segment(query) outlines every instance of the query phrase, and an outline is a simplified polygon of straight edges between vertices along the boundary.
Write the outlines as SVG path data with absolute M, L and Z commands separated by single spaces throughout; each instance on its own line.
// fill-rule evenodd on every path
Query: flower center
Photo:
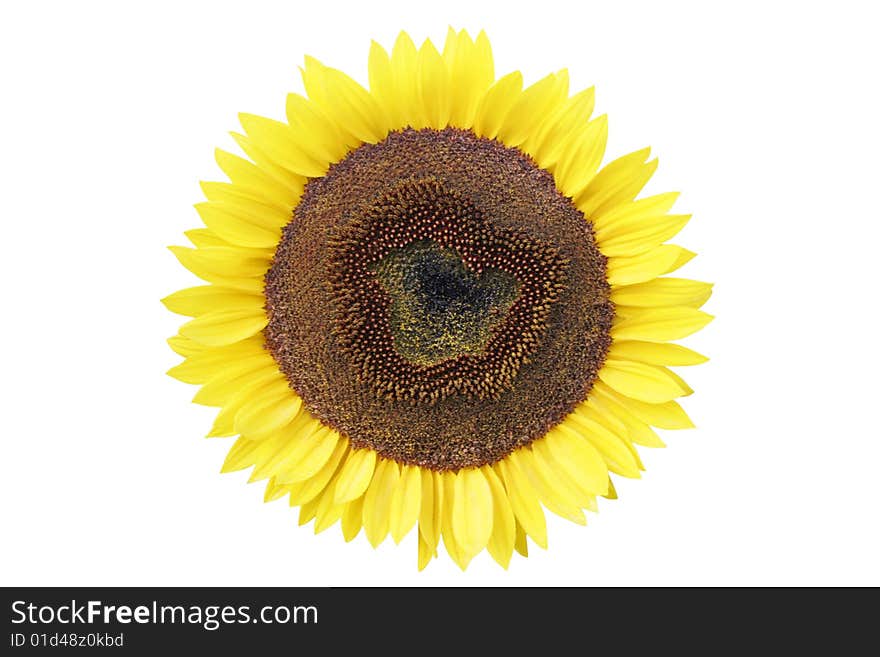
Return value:
M 518 293 L 519 283 L 513 276 L 499 269 L 490 268 L 477 275 L 468 269 L 458 254 L 429 240 L 422 240 L 392 251 L 375 265 L 375 272 L 381 285 L 390 296 L 389 321 L 395 349 L 404 358 L 415 365 L 428 366 L 466 354 L 478 354 L 484 351 L 494 328 L 506 315 Z
M 334 329 L 353 364 L 376 396 L 391 400 L 436 400 L 458 395 L 487 399 L 510 389 L 521 366 L 538 345 L 544 331 L 550 306 L 563 288 L 564 264 L 555 249 L 537 237 L 528 238 L 520 231 L 492 224 L 474 203 L 434 177 L 398 180 L 357 216 L 330 232 L 328 278 L 334 290 Z M 411 294 L 418 281 L 417 268 L 430 278 L 430 262 L 444 253 L 458 255 L 439 259 L 453 272 L 456 258 L 461 261 L 460 285 L 471 275 L 477 280 L 496 281 L 492 287 L 503 293 L 501 279 L 516 287 L 516 294 L 509 295 L 510 308 L 504 317 L 482 317 L 456 303 L 457 317 L 446 315 L 446 351 L 458 344 L 458 353 L 447 356 L 419 352 L 431 339 L 406 312 L 430 307 L 435 317 L 423 317 L 422 327 L 436 317 L 452 290 L 441 291 L 436 285 L 421 286 L 421 294 L 415 297 Z M 466 336 L 477 323 L 486 342 L 479 346 Z M 462 343 L 470 342 L 475 349 L 461 350 Z M 434 249 L 421 248 L 427 243 L 436 245 Z M 443 328 L 432 323 L 430 331 Z
M 264 285 L 270 322 L 264 332 L 269 350 L 311 414 L 349 438 L 355 448 L 371 448 L 388 459 L 441 471 L 492 464 L 544 434 L 586 398 L 607 353 L 613 308 L 605 275 L 606 259 L 598 252 L 589 221 L 556 189 L 553 177 L 518 150 L 458 129 L 393 131 L 381 143 L 359 146 L 321 177 L 310 181 L 282 237 Z

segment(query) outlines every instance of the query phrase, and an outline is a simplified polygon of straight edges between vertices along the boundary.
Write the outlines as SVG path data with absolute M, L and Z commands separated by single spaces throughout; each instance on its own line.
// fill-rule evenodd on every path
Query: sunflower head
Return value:
M 527 538 L 546 548 L 545 508 L 582 525 L 599 497 L 615 497 L 609 474 L 637 478 L 642 467 L 636 446 L 663 446 L 652 426 L 671 430 L 693 426 L 675 399 L 693 392 L 669 366 L 696 365 L 706 358 L 672 342 L 702 328 L 712 317 L 699 310 L 712 291 L 708 284 L 668 276 L 695 255 L 668 242 L 690 217 L 670 213 L 676 193 L 637 198 L 657 166 L 646 148 L 601 167 L 608 128 L 604 115 L 592 119 L 593 89 L 570 95 L 566 71 L 556 72 L 524 88 L 519 71 L 496 78 L 488 38 L 450 29 L 442 53 L 428 39 L 419 48 L 402 32 L 390 53 L 374 42 L 369 54 L 369 91 L 341 72 L 307 57 L 302 72 L 306 95 L 289 94 L 286 123 L 243 113 L 243 134 L 234 135 L 247 158 L 217 151 L 217 160 L 230 182 L 202 184 L 207 201 L 196 206 L 205 225 L 185 233 L 193 246 L 171 248 L 181 263 L 208 284 L 175 292 L 164 300 L 170 310 L 192 317 L 169 342 L 185 360 L 168 372 L 177 379 L 201 386 L 193 401 L 220 408 L 210 436 L 236 436 L 223 471 L 253 468 L 251 480 L 267 480 L 266 501 L 286 497 L 319 532 L 339 522 L 347 542 L 362 530 L 373 547 L 390 535 L 396 543 L 417 525 L 419 568 L 436 556 L 440 542 L 462 569 L 483 549 L 506 568 L 514 550 L 527 555 Z

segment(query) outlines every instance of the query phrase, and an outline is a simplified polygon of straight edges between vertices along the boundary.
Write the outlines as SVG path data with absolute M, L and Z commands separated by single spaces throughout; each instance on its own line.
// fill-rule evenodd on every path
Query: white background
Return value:
M 5 3 L 0 11 L 0 191 L 3 363 L 0 582 L 5 585 L 878 585 L 878 459 L 878 183 L 880 146 L 876 26 L 870 3 L 716 3 L 370 2 L 347 6 L 337 2 Z M 620 501 L 604 501 L 586 529 L 549 516 L 550 550 L 515 559 L 506 573 L 482 554 L 463 575 L 445 556 L 417 574 L 415 535 L 373 551 L 362 536 L 345 545 L 337 526 L 316 537 L 281 500 L 264 506 L 262 484 L 246 485 L 247 473 L 217 474 L 231 439 L 203 440 L 214 412 L 188 403 L 195 389 L 163 375 L 178 359 L 163 342 L 184 320 L 167 312 L 158 299 L 194 280 L 165 248 L 198 222 L 199 179 L 223 179 L 212 158 L 215 145 L 231 149 L 238 110 L 282 118 L 286 91 L 301 89 L 297 67 L 308 52 L 366 82 L 366 58 L 371 37 L 390 47 L 399 28 L 442 42 L 447 24 L 490 33 L 499 74 L 519 67 L 529 82 L 567 65 L 574 89 L 597 85 L 597 112 L 610 114 L 609 157 L 650 144 L 662 164 L 646 192 L 683 190 L 677 209 L 695 216 L 678 241 L 701 254 L 682 273 L 717 283 L 707 308 L 718 319 L 687 344 L 712 356 L 711 363 L 684 373 L 698 393 L 684 401 L 699 430 L 666 434 L 666 450 L 642 450 L 648 470 L 641 481 L 618 481 Z

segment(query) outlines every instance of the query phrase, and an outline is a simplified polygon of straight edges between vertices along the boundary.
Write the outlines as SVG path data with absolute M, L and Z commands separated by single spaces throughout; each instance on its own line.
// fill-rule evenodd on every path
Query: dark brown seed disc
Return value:
M 556 189 L 553 177 L 520 151 L 460 129 L 395 131 L 378 144 L 358 147 L 321 177 L 310 181 L 281 239 L 265 283 L 269 323 L 265 331 L 268 348 L 311 414 L 349 438 L 355 448 L 370 448 L 389 459 L 437 470 L 455 470 L 494 462 L 543 435 L 586 397 L 607 353 L 613 309 L 605 274 L 606 260 L 597 249 L 589 221 Z
M 330 239 L 331 258 L 330 273 L 336 312 L 334 327 L 351 358 L 380 397 L 433 402 L 451 395 L 465 395 L 483 399 L 494 397 L 511 388 L 522 364 L 538 345 L 545 330 L 548 312 L 563 288 L 565 262 L 551 246 L 520 233 L 491 225 L 475 205 L 435 178 L 402 180 Z

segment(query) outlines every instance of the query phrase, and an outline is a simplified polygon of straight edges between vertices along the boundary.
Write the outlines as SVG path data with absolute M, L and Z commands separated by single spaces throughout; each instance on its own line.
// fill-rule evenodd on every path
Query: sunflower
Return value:
M 450 30 L 441 53 L 428 39 L 419 48 L 402 32 L 390 53 L 374 42 L 369 53 L 369 91 L 338 70 L 307 56 L 301 72 L 306 94 L 287 96 L 287 123 L 244 113 L 235 139 L 248 158 L 217 150 L 215 159 L 230 181 L 202 183 L 206 201 L 196 205 L 204 226 L 185 232 L 192 245 L 170 247 L 183 266 L 208 283 L 176 292 L 163 300 L 169 310 L 192 318 L 168 342 L 185 360 L 168 371 L 176 379 L 201 386 L 193 402 L 220 408 L 209 437 L 237 436 L 223 465 L 223 472 L 252 468 L 251 481 L 266 480 L 265 501 L 287 497 L 318 533 L 339 522 L 346 542 L 363 532 L 375 548 L 389 535 L 397 543 L 417 525 L 419 570 L 437 555 L 439 543 L 462 569 L 484 549 L 506 569 L 514 551 L 527 555 L 527 538 L 546 548 L 545 509 L 584 525 L 584 510 L 597 511 L 597 497 L 616 498 L 609 474 L 638 478 L 643 467 L 635 446 L 662 447 L 655 430 L 694 426 L 675 399 L 693 391 L 669 366 L 695 365 L 707 359 L 672 342 L 702 328 L 712 317 L 698 309 L 711 295 L 711 285 L 666 275 L 688 262 L 695 253 L 668 243 L 690 216 L 670 213 L 677 193 L 636 198 L 658 166 L 645 148 L 601 167 L 607 136 L 606 116 L 592 118 L 593 88 L 570 95 L 568 73 L 559 70 L 525 88 L 519 71 L 496 78 L 487 36 Z

